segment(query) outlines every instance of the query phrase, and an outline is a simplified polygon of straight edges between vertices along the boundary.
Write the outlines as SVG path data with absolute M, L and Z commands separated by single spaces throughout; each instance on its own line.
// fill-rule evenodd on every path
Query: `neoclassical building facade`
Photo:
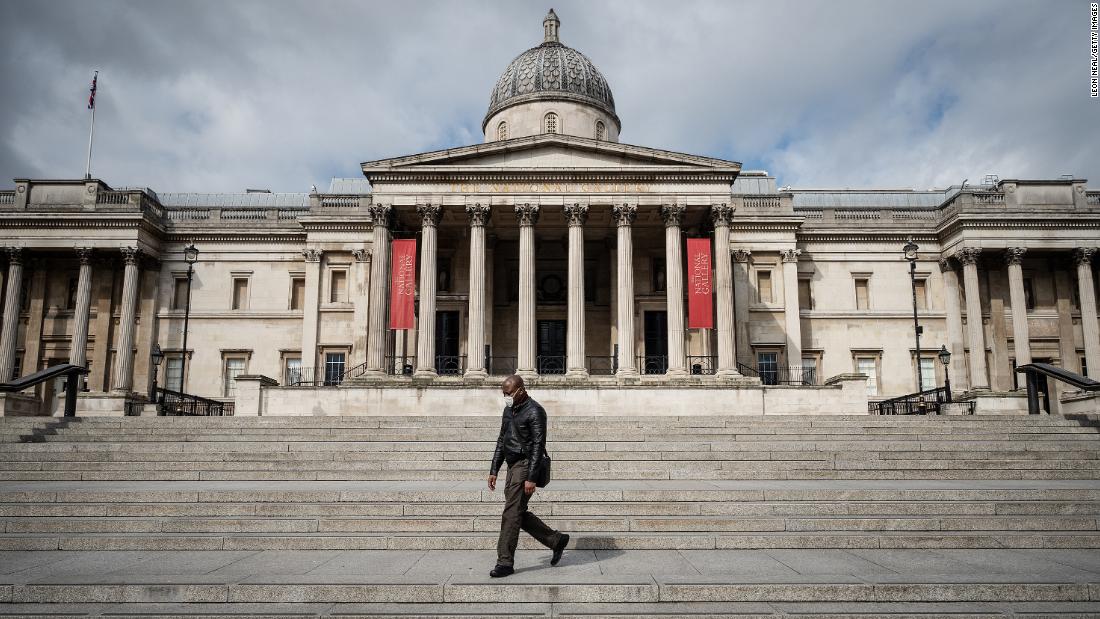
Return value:
M 1084 178 L 1012 179 L 938 190 L 838 190 L 782 188 L 766 171 L 743 171 L 737 162 L 620 143 L 621 125 L 608 82 L 588 58 L 560 42 L 558 17 L 551 12 L 544 21 L 544 41 L 513 59 L 492 90 L 481 144 L 365 162 L 361 179 L 334 179 L 328 190 L 297 193 L 184 194 L 113 188 L 101 180 L 15 179 L 13 189 L 0 192 L 0 243 L 4 248 L 0 382 L 63 362 L 88 366 L 82 411 L 122 413 L 160 387 L 225 401 L 239 399 L 242 384 L 305 409 L 296 414 L 352 414 L 420 390 L 492 390 L 496 377 L 517 371 L 546 388 L 641 394 L 693 389 L 691 397 L 740 407 L 747 392 L 815 406 L 815 392 L 856 380 L 862 398 L 874 400 L 941 385 L 948 373 L 956 396 L 984 401 L 990 410 L 1026 410 L 1014 366 L 1042 360 L 1094 377 L 1100 376 L 1100 343 L 1093 256 L 1100 243 L 1100 192 L 1088 190 Z M 686 239 L 707 239 L 713 257 L 705 278 L 713 285 L 712 328 L 690 328 L 687 295 L 697 277 L 685 251 Z M 390 329 L 394 290 L 414 296 L 413 329 Z M 59 385 L 45 384 L 22 410 L 59 414 Z M 415 261 L 393 261 L 394 239 L 416 240 Z M 913 283 L 901 247 L 910 239 L 919 246 Z M 377 393 L 371 404 L 340 400 L 357 389 Z M 913 303 L 923 329 L 919 359 L 913 335 Z M 948 367 L 935 360 L 941 346 L 953 353 Z M 190 243 L 199 251 L 194 265 L 184 261 Z M 165 356 L 158 368 L 152 360 L 155 347 Z

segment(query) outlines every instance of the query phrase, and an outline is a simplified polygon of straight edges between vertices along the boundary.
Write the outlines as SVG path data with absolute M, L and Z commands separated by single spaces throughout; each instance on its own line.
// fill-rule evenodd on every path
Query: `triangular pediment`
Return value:
M 544 134 L 536 136 L 506 140 L 362 163 L 363 173 L 369 177 L 377 173 L 428 173 L 493 171 L 504 172 L 569 170 L 576 171 L 663 171 L 721 173 L 736 175 L 740 171 L 741 163 L 651 148 L 563 135 Z

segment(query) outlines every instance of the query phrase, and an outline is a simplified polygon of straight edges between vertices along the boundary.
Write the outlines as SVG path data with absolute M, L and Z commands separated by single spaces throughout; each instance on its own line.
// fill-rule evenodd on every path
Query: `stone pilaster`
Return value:
M 486 273 L 486 247 L 485 228 L 491 213 L 490 205 L 477 203 L 466 206 L 470 229 L 470 255 L 467 342 L 467 368 L 464 375 L 466 379 L 475 382 L 483 381 L 489 376 L 484 361 L 486 297 L 487 280 Z
M 612 215 L 617 227 L 617 294 L 618 342 L 619 348 L 617 377 L 625 379 L 636 379 L 639 375 L 636 364 L 634 334 L 634 276 L 632 256 L 632 225 L 637 215 L 637 206 L 630 204 L 619 204 L 612 207 Z
M 375 204 L 368 208 L 372 219 L 372 242 L 371 285 L 369 294 L 367 349 L 367 375 L 377 377 L 386 375 L 385 354 L 387 338 L 387 309 L 390 255 L 390 226 L 391 205 Z
M 10 247 L 6 249 L 9 264 L 6 282 L 5 302 L 2 329 L 0 333 L 0 382 L 7 382 L 17 377 L 13 377 L 21 299 L 24 257 L 22 248 Z
M 752 360 L 753 356 L 749 334 L 749 306 L 751 297 L 750 272 L 750 266 L 752 259 L 752 251 L 745 249 L 734 249 L 731 253 L 733 260 L 734 327 L 735 337 L 735 353 L 737 359 L 746 360 Z
M 674 378 L 687 377 L 685 349 L 684 280 L 683 252 L 681 238 L 681 226 L 686 207 L 682 205 L 671 204 L 662 206 L 659 210 L 665 225 L 666 302 L 667 310 L 668 363 L 666 375 Z
M 798 288 L 797 263 L 798 257 L 801 253 L 801 249 L 787 249 L 780 251 L 783 265 L 784 291 L 784 310 L 787 353 L 787 361 L 789 368 L 801 368 L 802 345 Z
M 422 223 L 421 240 L 420 288 L 417 357 L 417 365 L 414 377 L 421 379 L 431 379 L 438 376 L 436 369 L 435 338 L 437 279 L 437 238 L 438 226 L 442 213 L 442 207 L 437 204 L 424 204 L 416 207 Z
M 536 297 L 535 242 L 534 227 L 539 217 L 539 205 L 524 203 L 515 206 L 514 211 L 520 228 L 519 239 L 519 275 L 518 346 L 517 373 L 527 378 L 537 376 L 536 367 L 536 354 L 535 305 Z
M 1097 321 L 1097 307 L 1091 261 L 1096 249 L 1092 247 L 1074 249 L 1073 256 L 1076 266 L 1078 283 L 1082 330 L 1085 351 L 1087 376 L 1094 379 L 1100 376 L 1100 326 Z
M 982 250 L 978 248 L 962 248 L 955 256 L 963 266 L 964 284 L 966 303 L 968 344 L 970 351 L 970 386 L 972 390 L 989 390 L 989 382 L 987 370 L 984 331 L 980 297 L 980 289 L 977 272 L 977 264 Z
M 76 248 L 80 265 L 75 300 L 73 323 L 73 332 L 70 350 L 70 363 L 79 366 L 87 366 L 87 346 L 91 299 L 92 257 L 92 248 Z
M 352 253 L 354 260 L 354 284 L 352 301 L 354 306 L 353 321 L 353 354 L 356 360 L 353 364 L 365 363 L 367 354 L 367 331 L 365 327 L 369 319 L 369 306 L 370 276 L 372 257 L 371 249 L 353 249 Z
M 116 348 L 116 356 L 112 376 L 112 390 L 118 392 L 132 392 L 137 299 L 139 283 L 138 261 L 140 253 L 136 248 L 127 247 L 121 249 L 124 263 L 124 270 L 118 338 Z
M 1007 268 L 1012 320 L 1015 355 L 1017 366 L 1029 364 L 1032 360 L 1030 347 L 1026 300 L 1022 270 L 1022 260 L 1027 250 L 1019 247 L 1005 249 L 1005 259 Z
M 301 344 L 301 366 L 308 372 L 311 368 L 315 375 L 304 377 L 308 379 L 320 378 L 323 371 L 318 361 L 317 348 L 318 339 L 321 265 L 323 253 L 320 249 L 308 248 L 301 251 L 305 261 L 305 272 L 303 314 L 303 330 Z
M 588 205 L 576 203 L 564 207 L 563 211 L 568 223 L 568 279 L 567 344 L 566 375 L 571 378 L 585 378 L 589 375 L 586 367 L 585 344 L 584 225 L 587 220 L 589 209 Z
M 960 392 L 968 390 L 969 384 L 966 368 L 966 362 L 964 332 L 959 299 L 958 276 L 951 259 L 945 258 L 938 261 L 943 276 L 945 309 L 947 320 L 947 331 L 948 345 L 954 361 L 949 367 L 953 390 Z
M 717 371 L 718 378 L 723 379 L 737 378 L 741 376 L 736 367 L 734 326 L 733 321 L 733 295 L 730 240 L 730 227 L 734 209 L 726 204 L 712 205 L 710 214 L 714 227 L 715 293 L 716 298 L 718 366 Z

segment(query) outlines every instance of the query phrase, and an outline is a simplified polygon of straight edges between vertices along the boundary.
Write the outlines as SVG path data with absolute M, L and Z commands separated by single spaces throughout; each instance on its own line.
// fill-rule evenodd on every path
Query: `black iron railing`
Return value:
M 566 355 L 538 355 L 536 359 L 536 368 L 538 373 L 544 375 L 560 375 L 566 373 Z
M 760 378 L 762 385 L 773 386 L 781 385 L 790 386 L 818 386 L 816 368 L 788 367 L 766 365 L 754 367 L 738 362 L 737 369 L 744 376 Z
M 689 373 L 695 375 L 712 375 L 716 373 L 717 369 L 717 356 L 687 356 L 687 368 Z
M 614 375 L 618 368 L 617 361 L 617 357 L 612 354 L 607 356 L 586 356 L 586 366 L 590 375 Z
M 462 375 L 466 368 L 466 355 L 436 355 L 435 370 L 440 375 L 445 375 L 449 376 Z
M 401 376 L 401 375 L 410 376 L 415 372 L 417 359 L 416 355 L 405 355 L 403 356 L 386 356 L 384 359 L 384 369 L 387 374 Z
M 234 404 L 230 402 L 224 402 L 162 388 L 157 388 L 157 395 L 158 413 L 163 416 L 231 416 L 234 412 Z
M 1032 363 L 1018 366 L 1015 372 L 1025 374 L 1027 390 L 1029 414 L 1039 414 L 1043 409 L 1050 414 L 1051 410 L 1049 388 L 1040 391 L 1040 376 L 1060 381 L 1084 392 L 1091 392 L 1100 391 L 1100 382 L 1060 367 L 1045 363 Z
M 963 414 L 973 414 L 976 403 L 972 400 L 957 402 L 952 402 L 950 394 L 945 387 L 941 387 L 878 401 L 868 402 L 868 410 L 869 414 L 889 415 L 940 414 L 944 404 L 952 403 L 966 409 Z
M 493 355 L 488 358 L 487 370 L 490 375 L 497 376 L 505 376 L 514 374 L 517 369 L 518 357 L 514 356 L 501 356 Z
M 652 375 L 663 374 L 667 372 L 668 364 L 668 355 L 640 355 L 636 357 L 637 369 L 641 374 Z

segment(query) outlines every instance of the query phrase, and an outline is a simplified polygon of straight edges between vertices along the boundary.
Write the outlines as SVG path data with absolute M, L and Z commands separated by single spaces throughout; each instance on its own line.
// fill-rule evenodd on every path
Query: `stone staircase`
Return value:
M 532 499 L 532 510 L 574 538 L 564 560 L 556 569 L 545 566 L 549 552 L 523 535 L 515 576 L 499 581 L 484 576 L 493 563 L 503 493 L 484 487 L 500 417 L 476 417 L 0 418 L 0 566 L 0 613 L 273 614 L 402 616 L 454 614 L 465 616 L 792 616 L 803 612 L 834 616 L 881 616 L 885 614 L 1005 616 L 1015 613 L 1100 613 L 1100 436 L 1090 423 L 1056 416 L 956 417 L 552 417 L 548 447 L 554 458 L 554 481 Z

